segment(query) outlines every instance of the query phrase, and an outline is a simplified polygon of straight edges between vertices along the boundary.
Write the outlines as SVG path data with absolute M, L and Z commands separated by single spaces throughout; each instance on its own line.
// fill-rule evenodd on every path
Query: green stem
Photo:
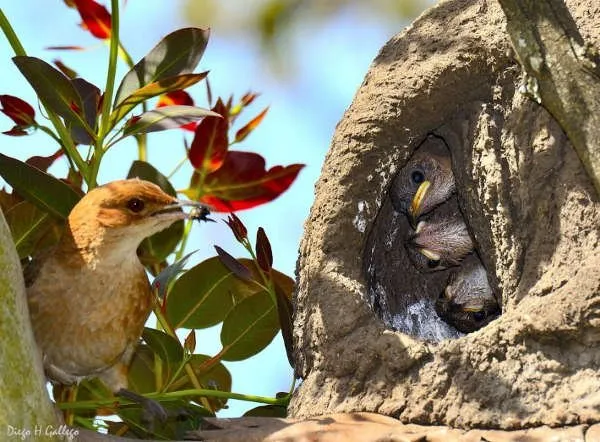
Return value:
M 100 147 L 110 128 L 110 112 L 112 105 L 113 96 L 116 73 L 117 61 L 120 46 L 119 39 L 119 0 L 111 0 L 111 36 L 110 43 L 109 60 L 106 83 L 102 106 L 102 115 L 97 146 Z
M 183 254 L 187 245 L 188 238 L 192 228 L 194 220 L 192 219 L 187 219 L 185 225 L 184 230 L 181 241 L 180 246 L 176 254 L 175 258 L 175 262 L 179 261 L 183 256 Z
M 188 161 L 188 157 L 187 152 L 185 155 L 175 167 L 168 175 L 167 178 L 170 180 L 177 171 Z
M 230 399 L 274 405 L 286 406 L 289 400 L 288 396 L 281 398 L 276 398 L 219 391 L 220 390 L 202 389 L 191 389 L 164 393 L 151 393 L 143 395 L 150 399 L 161 401 L 176 401 L 185 398 L 191 398 L 200 396 L 226 399 Z M 124 405 L 134 404 L 133 402 L 117 398 L 109 398 L 111 399 L 68 402 L 62 402 L 56 404 L 59 409 L 77 410 L 94 409 L 114 406 L 115 404 Z
M 67 156 L 77 167 L 84 177 L 87 177 L 88 168 L 87 165 L 77 150 L 74 144 L 70 134 L 58 116 L 45 105 L 42 97 L 38 97 L 42 103 L 48 118 L 52 123 L 60 139 L 59 143 L 65 152 Z M 17 56 L 28 56 L 10 23 L 0 7 L 0 26 L 13 50 Z M 58 138 L 52 134 L 54 139 Z

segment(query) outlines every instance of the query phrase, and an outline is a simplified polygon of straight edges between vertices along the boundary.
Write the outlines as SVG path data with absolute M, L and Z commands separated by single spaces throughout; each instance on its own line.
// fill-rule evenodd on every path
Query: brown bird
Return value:
M 457 197 L 453 197 L 440 206 L 427 217 L 419 222 L 414 232 L 410 233 L 406 242 L 406 246 L 409 257 L 417 269 L 423 272 L 439 271 L 450 267 L 459 265 L 464 257 L 473 251 L 474 245 L 463 217 L 458 207 Z
M 498 316 L 501 312 L 500 306 L 489 284 L 486 271 L 476 254 L 472 254 L 463 264 L 457 272 L 450 276 L 448 284 L 436 302 L 435 310 L 440 318 L 460 331 L 466 333 L 475 331 L 486 325 Z
M 417 149 L 406 165 L 401 169 L 393 181 L 389 192 L 392 204 L 396 211 L 407 214 L 412 226 L 416 226 L 420 216 L 427 214 L 437 206 L 447 200 L 456 190 L 455 181 L 451 166 L 451 157 L 448 148 L 442 139 L 430 134 L 426 139 Z
M 194 206 L 195 216 L 205 220 L 208 209 L 199 203 L 178 200 L 162 191 L 157 185 L 137 178 L 112 182 L 92 190 L 77 203 L 68 217 L 66 229 L 59 243 L 53 248 L 35 257 L 24 269 L 30 315 L 36 340 L 41 353 L 46 374 L 52 382 L 67 385 L 76 384 L 83 379 L 98 377 L 114 392 L 150 408 L 159 406 L 127 390 L 127 373 L 132 357 L 152 308 L 152 293 L 146 273 L 136 254 L 136 250 L 143 239 L 189 216 L 181 210 L 183 206 Z

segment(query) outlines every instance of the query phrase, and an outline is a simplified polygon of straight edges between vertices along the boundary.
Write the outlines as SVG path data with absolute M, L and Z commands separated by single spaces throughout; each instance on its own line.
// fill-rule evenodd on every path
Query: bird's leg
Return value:
M 155 400 L 144 397 L 144 396 L 127 389 L 121 388 L 114 394 L 117 396 L 129 400 L 138 404 L 141 406 L 143 411 L 142 416 L 142 423 L 146 426 L 151 426 L 157 420 L 163 423 L 168 419 L 168 415 L 165 409 Z

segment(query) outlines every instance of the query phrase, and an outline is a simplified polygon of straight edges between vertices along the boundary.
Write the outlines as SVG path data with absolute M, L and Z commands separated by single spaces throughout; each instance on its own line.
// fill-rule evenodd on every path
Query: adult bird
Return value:
M 165 193 L 155 184 L 139 179 L 114 181 L 90 191 L 77 203 L 69 214 L 63 236 L 55 247 L 34 257 L 24 268 L 29 310 L 36 342 L 41 352 L 46 375 L 54 383 L 67 385 L 76 384 L 86 378 L 99 378 L 116 394 L 140 403 L 149 411 L 166 417 L 158 404 L 127 390 L 127 375 L 130 362 L 152 308 L 152 293 L 145 269 L 137 257 L 136 250 L 142 240 L 189 216 L 181 210 L 183 206 L 192 206 L 196 216 L 206 220 L 207 208 L 199 203 L 179 200 Z
M 417 149 L 407 163 L 398 173 L 394 179 L 389 191 L 392 204 L 396 211 L 407 214 L 413 228 L 417 225 L 419 218 L 431 211 L 450 197 L 456 190 L 454 175 L 452 171 L 450 152 L 443 139 L 430 134 Z
M 436 302 L 435 308 L 440 318 L 460 331 L 466 333 L 478 330 L 499 316 L 501 309 L 498 301 L 493 292 L 488 280 L 486 271 L 477 255 L 473 254 L 465 261 L 458 271 L 451 275 L 445 289 Z
M 409 234 L 405 245 L 410 259 L 415 267 L 422 272 L 440 271 L 453 266 L 459 266 L 464 257 L 474 250 L 474 245 L 463 217 L 459 209 L 457 198 L 455 195 L 419 222 L 414 231 Z

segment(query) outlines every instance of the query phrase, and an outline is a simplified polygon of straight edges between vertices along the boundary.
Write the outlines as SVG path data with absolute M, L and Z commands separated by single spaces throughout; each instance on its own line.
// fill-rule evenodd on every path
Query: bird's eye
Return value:
M 480 310 L 472 313 L 473 318 L 476 322 L 480 322 L 484 320 L 486 317 L 486 313 L 484 310 Z
M 438 267 L 440 264 L 440 260 L 429 259 L 427 262 L 427 266 L 432 269 Z
M 133 198 L 127 201 L 127 208 L 132 211 L 132 212 L 137 213 L 141 212 L 144 208 L 144 201 L 138 198 Z
M 418 170 L 416 170 L 412 172 L 411 176 L 411 180 L 416 184 L 421 184 L 425 179 L 425 177 L 422 171 Z

